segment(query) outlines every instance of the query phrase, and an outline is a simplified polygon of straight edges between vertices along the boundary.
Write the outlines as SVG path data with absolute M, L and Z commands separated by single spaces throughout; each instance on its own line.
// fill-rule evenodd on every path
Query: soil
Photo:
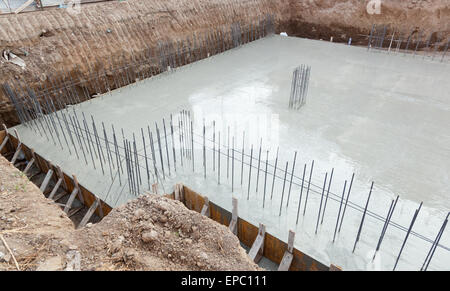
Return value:
M 15 168 L 4 158 L 0 156 L 0 233 L 17 261 L 20 270 L 261 270 L 258 266 L 251 261 L 237 239 L 227 228 L 196 212 L 187 209 L 181 202 L 155 195 L 144 195 L 114 210 L 98 224 L 89 223 L 85 228 L 75 230 L 73 223 L 61 209 L 50 200 L 45 198 L 42 192 L 21 172 Z M 4 244 L 0 241 L 0 270 L 17 270 L 13 258 Z
M 159 41 L 178 41 L 194 34 L 201 34 L 212 29 L 230 29 L 231 23 L 238 22 L 244 25 L 258 21 L 259 17 L 268 14 L 274 14 L 278 32 L 286 32 L 290 35 L 318 39 L 329 40 L 331 36 L 337 42 L 347 42 L 351 36 L 355 45 L 366 45 L 370 27 L 374 24 L 389 25 L 406 33 L 415 29 L 434 34 L 433 38 L 445 42 L 450 32 L 450 2 L 446 0 L 381 0 L 381 13 L 370 15 L 367 10 L 367 0 L 168 0 L 127 0 L 81 5 L 81 10 L 73 12 L 67 9 L 52 9 L 27 13 L 0 16 L 0 51 L 9 50 L 24 60 L 27 66 L 23 69 L 0 58 L 0 84 L 7 82 L 17 90 L 17 94 L 28 96 L 25 87 L 31 87 L 35 92 L 54 87 L 60 87 L 72 80 L 79 80 L 79 84 L 73 90 L 80 94 L 94 95 L 106 83 L 111 83 L 113 78 L 124 71 L 111 71 L 111 67 L 130 63 L 134 57 L 142 56 L 150 51 L 156 53 Z M 2 89 L 0 89 L 0 122 L 10 126 L 18 124 L 18 118 L 11 102 Z M 88 76 L 105 72 L 108 80 L 97 78 L 87 82 Z M 62 99 L 67 92 L 58 91 L 53 93 Z M 151 65 L 137 70 L 153 70 Z

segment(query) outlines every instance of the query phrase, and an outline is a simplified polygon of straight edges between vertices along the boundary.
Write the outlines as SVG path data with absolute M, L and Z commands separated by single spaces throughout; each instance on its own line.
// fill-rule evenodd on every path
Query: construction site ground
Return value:
M 188 210 L 181 202 L 154 195 L 143 196 L 114 210 L 98 224 L 89 224 L 84 228 L 76 230 L 73 223 L 61 209 L 52 201 L 44 197 L 43 193 L 24 175 L 4 158 L 0 156 L 0 233 L 2 240 L 0 244 L 0 270 L 169 270 L 261 270 L 258 266 L 251 261 L 235 236 L 225 227 L 193 211 Z

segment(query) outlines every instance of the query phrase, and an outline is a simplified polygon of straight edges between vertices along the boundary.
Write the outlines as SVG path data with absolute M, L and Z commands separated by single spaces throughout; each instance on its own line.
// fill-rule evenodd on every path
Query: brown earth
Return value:
M 258 266 L 251 261 L 235 236 L 225 227 L 193 211 L 188 210 L 181 202 L 155 195 L 146 195 L 115 209 L 99 223 L 75 230 L 72 222 L 61 209 L 50 200 L 45 198 L 42 192 L 4 158 L 0 156 L 0 234 L 12 252 L 14 258 L 0 239 L 0 270 L 16 270 L 15 257 L 20 270 L 158 270 L 259 270 Z
M 7 82 L 17 87 L 19 83 L 26 84 L 34 89 L 65 84 L 69 79 L 86 80 L 88 75 L 106 71 L 110 79 L 115 73 L 107 70 L 114 63 L 128 63 L 133 56 L 142 55 L 147 49 L 154 50 L 160 40 L 177 41 L 193 34 L 219 28 L 229 29 L 232 23 L 238 22 L 244 25 L 256 22 L 261 15 L 272 14 L 276 17 L 277 32 L 286 31 L 289 35 L 328 40 L 332 35 L 335 41 L 346 42 L 351 36 L 354 44 L 366 45 L 371 24 L 386 24 L 406 32 L 416 28 L 427 32 L 436 32 L 435 38 L 447 39 L 450 29 L 450 0 L 381 0 L 381 14 L 369 15 L 366 9 L 368 0 L 160 0 L 129 0 L 118 2 L 110 2 L 82 5 L 80 13 L 71 13 L 65 9 L 51 9 L 37 12 L 0 16 L 0 53 L 7 49 L 24 59 L 27 65 L 24 69 L 0 59 L 0 84 Z M 9 126 L 17 123 L 18 119 L 11 103 L 0 88 L 0 123 L 5 123 Z M 98 93 L 93 82 L 75 87 L 76 92 L 86 91 L 91 95 Z M 55 82 L 55 75 L 61 80 Z

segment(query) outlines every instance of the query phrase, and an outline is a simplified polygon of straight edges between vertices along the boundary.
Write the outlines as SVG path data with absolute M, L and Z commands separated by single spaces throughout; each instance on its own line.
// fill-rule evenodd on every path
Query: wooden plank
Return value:
M 53 170 L 50 169 L 47 173 L 42 184 L 41 185 L 40 190 L 44 193 L 53 174 Z
M 78 230 L 79 228 L 83 228 L 88 222 L 94 213 L 96 209 L 99 205 L 99 200 L 97 199 L 91 206 L 87 212 L 78 226 Z
M 79 191 L 78 188 L 74 188 L 74 189 L 71 194 L 65 206 L 64 211 L 67 215 L 68 213 L 68 212 L 71 208 L 74 200 Z
M 31 161 L 29 161 L 26 167 L 23 172 L 26 176 L 28 172 L 31 168 L 35 161 L 34 157 L 33 159 L 32 157 Z
M 257 263 L 259 262 L 263 255 L 264 246 L 265 230 L 265 225 L 260 223 L 259 226 L 258 235 L 255 240 L 248 254 L 251 260 Z
M 293 250 L 293 260 L 290 269 L 292 271 L 329 271 L 329 266 L 322 263 L 295 248 Z M 263 253 L 264 257 L 277 264 L 281 261 L 288 246 L 286 243 L 269 233 L 266 233 L 264 241 L 264 248 Z M 251 247 L 255 240 L 258 234 L 258 228 L 254 225 L 239 217 L 238 222 L 238 238 L 246 246 Z M 215 221 L 225 226 L 229 226 L 232 214 L 228 211 L 210 201 L 210 218 Z M 183 186 L 183 190 L 186 198 L 185 205 L 192 203 L 196 196 L 201 197 L 201 195 L 190 189 L 186 186 Z
M 80 189 L 78 181 L 75 175 L 73 175 L 73 180 L 75 188 L 78 189 L 78 197 L 80 201 L 80 202 L 84 204 L 85 203 L 84 198 L 81 192 L 81 187 Z
M 291 265 L 293 258 L 293 251 L 294 247 L 293 247 L 295 236 L 295 231 L 294 233 L 291 229 L 289 232 L 288 243 L 288 247 L 283 256 L 283 258 L 279 265 L 278 271 L 288 271 Z
M 67 192 L 68 190 L 68 189 L 66 181 L 65 181 L 63 173 L 60 167 L 61 166 L 56 166 L 57 174 L 57 176 L 61 179 L 62 179 L 63 190 L 64 188 Z
M 63 180 L 64 179 L 60 178 L 59 179 L 55 185 L 52 191 L 48 197 L 48 199 L 53 199 L 54 196 L 58 190 Z
M 14 11 L 15 14 L 17 14 L 21 12 L 26 8 L 31 5 L 34 1 L 35 0 L 29 0 L 26 2 L 21 6 Z
M 185 198 L 185 193 L 184 189 L 185 189 L 183 185 L 181 184 L 179 184 L 179 185 L 180 201 L 184 203 L 185 203 L 186 199 Z
M 54 176 L 53 175 L 55 173 L 53 165 L 51 161 L 49 159 L 47 163 L 48 164 L 48 168 L 51 170 L 52 170 L 52 176 L 50 177 L 53 181 Z
M 16 151 L 11 161 L 12 162 L 10 163 L 14 165 L 21 151 L 22 144 L 20 141 L 17 147 Z
M 237 231 L 238 215 L 238 202 L 237 198 L 233 197 L 232 200 L 232 219 L 229 225 L 229 228 L 232 233 L 236 235 L 237 235 Z
M 99 214 L 100 218 L 103 218 L 104 216 L 102 205 L 101 201 L 100 199 L 96 197 L 96 201 L 98 201 L 99 207 L 98 206 Z
M 295 232 L 294 232 L 291 230 L 289 230 L 288 243 L 288 249 L 287 251 L 291 253 L 292 253 L 294 248 Z
M 180 201 L 181 196 L 180 195 L 180 189 L 179 184 L 177 184 L 175 185 L 174 194 L 175 198 L 173 199 Z
M 74 208 L 76 209 L 71 209 L 68 214 L 68 216 L 69 218 L 73 216 L 81 210 L 83 209 L 83 205 L 82 207 Z
M 0 153 L 6 145 L 9 139 L 9 136 L 6 136 L 3 141 L 1 145 L 0 146 Z
M 154 184 L 152 184 L 152 193 L 154 194 L 158 194 L 158 184 L 156 183 Z
M 205 201 L 202 209 L 200 213 L 205 216 L 208 217 L 210 216 L 209 209 L 209 199 L 206 197 L 204 197 Z
M 55 196 L 53 200 L 56 202 L 57 201 L 63 197 L 69 194 L 67 192 L 63 192 Z
M 278 271 L 288 271 L 292 262 L 293 258 L 293 254 L 286 251 L 281 262 L 279 266 Z

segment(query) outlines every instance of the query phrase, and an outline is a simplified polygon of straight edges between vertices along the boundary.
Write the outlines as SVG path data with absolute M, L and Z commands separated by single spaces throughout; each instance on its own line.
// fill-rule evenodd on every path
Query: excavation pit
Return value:
M 174 184 L 181 182 L 227 210 L 231 210 L 231 196 L 239 199 L 239 216 L 256 225 L 263 222 L 271 234 L 286 242 L 290 228 L 297 233 L 295 247 L 325 264 L 341 265 L 345 270 L 376 269 L 392 269 L 414 212 L 421 200 L 425 202 L 396 269 L 415 270 L 420 268 L 450 206 L 447 191 L 449 184 L 446 174 L 450 172 L 447 126 L 450 122 L 448 94 L 450 88 L 448 64 L 412 56 L 369 52 L 364 48 L 297 38 L 271 36 L 117 90 L 53 114 L 57 125 L 62 112 L 71 117 L 76 110 L 83 131 L 82 112 L 89 130 L 93 132 L 91 114 L 95 121 L 99 145 L 107 152 L 102 127 L 103 121 L 110 143 L 114 124 L 119 152 L 123 151 L 122 128 L 133 149 L 135 139 L 141 177 L 138 192 L 149 190 L 156 181 L 159 193 L 172 193 Z M 67 146 L 61 135 L 61 142 L 40 136 L 36 130 L 21 125 L 16 127 L 23 143 L 62 168 L 64 172 L 76 174 L 81 184 L 109 205 L 115 207 L 135 198 L 127 182 L 125 154 L 119 153 L 123 170 L 120 182 L 116 168 L 109 170 L 106 158 L 102 174 L 101 162 L 95 155 L 83 157 L 80 150 L 78 159 L 71 145 Z M 307 102 L 300 110 L 289 110 L 292 71 L 301 64 L 308 64 L 312 67 Z M 332 244 L 344 180 L 351 181 L 352 173 L 356 173 L 342 230 Z M 444 235 L 429 269 L 450 270 L 450 237 Z M 372 263 L 373 253 L 391 202 L 397 195 L 401 196 L 377 259 Z M 333 167 L 333 178 L 324 220 L 315 231 L 325 174 L 330 175 Z M 359 242 L 353 255 L 352 251 L 372 180 L 375 185 Z M 298 225 L 296 221 L 304 163 L 307 168 Z M 147 125 L 152 133 L 158 177 L 154 178 L 153 163 Z M 309 174 L 312 160 L 314 167 L 306 212 L 303 216 Z M 275 160 L 278 146 L 279 154 L 273 197 L 271 191 Z M 218 137 L 221 132 L 220 185 L 218 179 Z M 203 124 L 205 120 L 206 178 L 203 162 Z M 245 131 L 243 183 L 241 187 L 242 143 Z M 179 157 L 194 144 L 194 164 L 189 156 Z M 170 114 L 173 118 L 175 148 L 171 145 Z M 295 150 L 297 157 L 292 187 L 290 181 Z M 248 193 L 251 144 L 253 148 L 250 189 Z M 180 116 L 182 110 L 188 110 L 192 118 L 193 131 L 186 115 Z M 161 153 L 155 129 L 155 121 L 160 131 Z M 269 151 L 267 179 L 265 175 L 267 151 Z M 146 146 L 144 151 L 141 128 L 144 133 Z M 144 155 L 148 157 L 149 180 Z M 289 169 L 284 184 L 286 161 Z M 166 124 L 167 146 L 164 131 L 163 118 Z M 177 161 L 174 169 L 173 147 Z M 178 142 L 182 131 L 183 146 Z M 180 131 L 179 117 L 184 120 Z M 170 162 L 170 176 L 168 169 L 167 154 Z M 233 172 L 232 157 L 233 151 L 235 163 Z M 233 136 L 236 145 L 232 151 Z M 261 159 L 259 151 L 262 138 Z M 69 125 L 73 134 L 77 131 Z

